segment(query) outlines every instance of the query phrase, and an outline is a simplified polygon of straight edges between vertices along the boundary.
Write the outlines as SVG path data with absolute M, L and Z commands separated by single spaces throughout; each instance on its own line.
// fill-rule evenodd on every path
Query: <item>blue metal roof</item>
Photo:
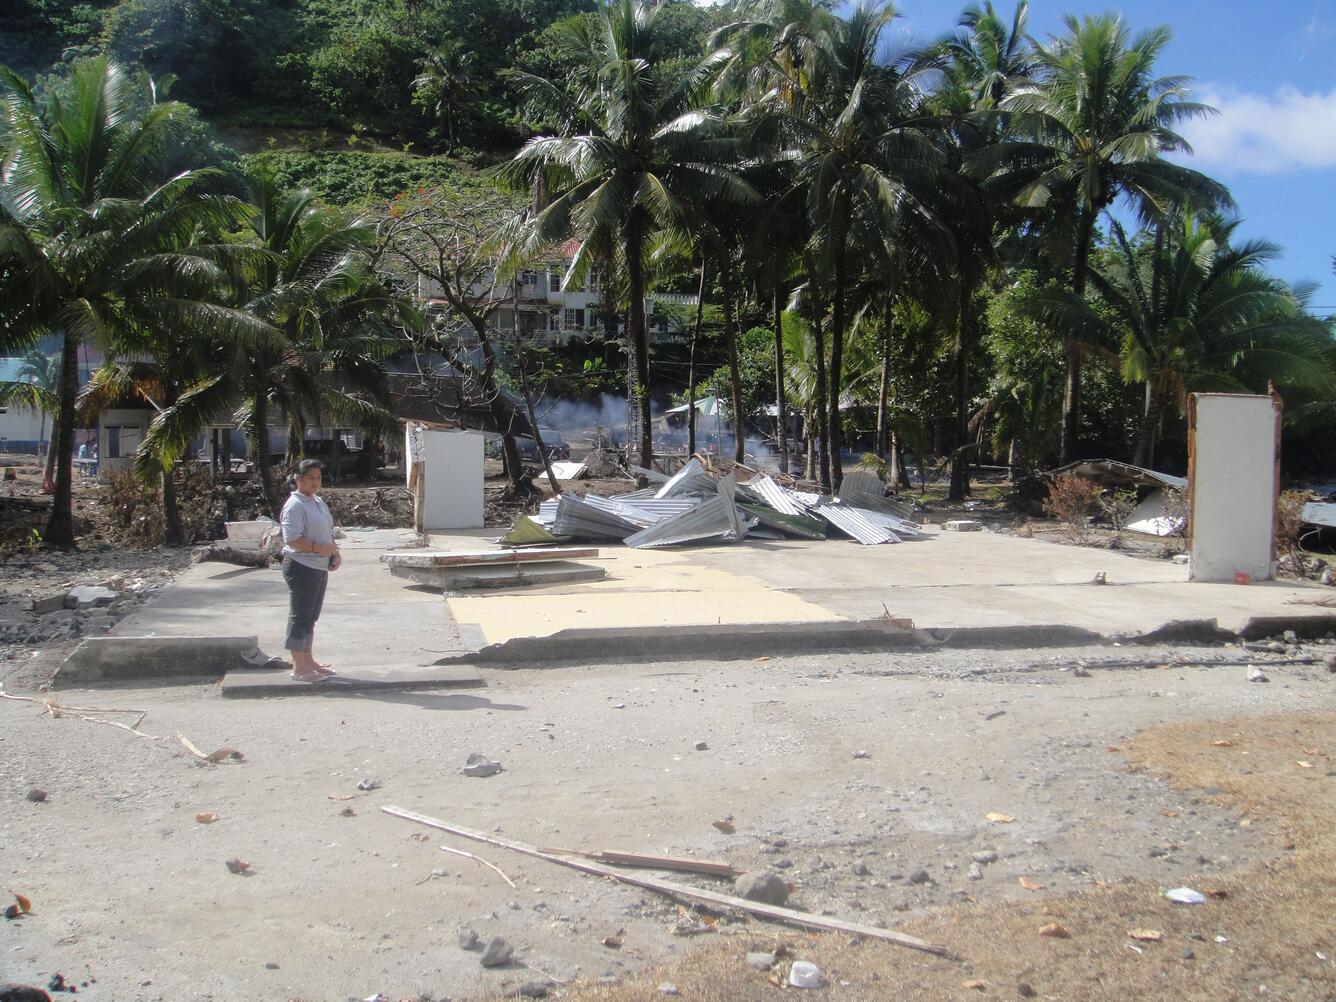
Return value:
M 21 369 L 24 363 L 24 359 L 20 358 L 0 358 L 0 381 L 17 381 L 21 379 Z

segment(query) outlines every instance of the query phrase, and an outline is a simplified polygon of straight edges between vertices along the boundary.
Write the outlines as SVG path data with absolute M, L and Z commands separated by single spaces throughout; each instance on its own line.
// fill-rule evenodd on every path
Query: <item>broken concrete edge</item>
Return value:
M 247 673 L 239 679 L 237 673 L 230 673 L 223 681 L 219 694 L 226 698 L 259 698 L 305 696 L 333 696 L 352 697 L 386 692 L 484 688 L 487 682 L 476 671 L 465 673 L 457 669 L 437 673 L 432 678 L 432 666 L 403 668 L 403 678 L 386 677 L 382 674 L 369 679 L 343 673 L 338 681 L 314 684 L 291 680 L 284 674 L 279 676 Z
M 221 676 L 234 669 L 253 667 L 244 659 L 258 650 L 258 637 L 252 636 L 110 636 L 84 639 L 57 669 L 52 681 L 53 688 L 68 684 L 130 680 L 147 678 L 170 681 L 197 682 L 200 678 Z
M 1299 636 L 1312 638 L 1336 631 L 1336 615 L 1251 618 L 1239 631 L 1223 630 L 1214 619 L 1175 621 L 1143 634 L 1105 634 L 1064 624 L 957 628 L 901 628 L 882 620 L 799 623 L 642 627 L 564 630 L 548 636 L 517 638 L 438 660 L 434 665 L 473 664 L 505 669 L 533 668 L 572 662 L 619 662 L 649 658 L 655 660 L 747 660 L 762 656 L 782 656 L 832 652 L 924 651 L 947 647 L 959 649 L 1011 649 L 1153 643 L 1214 644 L 1275 635 L 1291 629 Z

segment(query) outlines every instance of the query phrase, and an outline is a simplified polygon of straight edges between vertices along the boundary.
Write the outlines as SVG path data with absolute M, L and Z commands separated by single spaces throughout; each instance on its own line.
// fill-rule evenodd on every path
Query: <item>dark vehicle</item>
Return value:
M 541 429 L 541 435 L 547 456 L 550 461 L 568 461 L 571 457 L 571 449 L 569 445 L 557 431 L 549 429 Z M 531 463 L 540 463 L 541 459 L 535 439 L 524 437 L 517 437 L 516 441 L 522 460 Z

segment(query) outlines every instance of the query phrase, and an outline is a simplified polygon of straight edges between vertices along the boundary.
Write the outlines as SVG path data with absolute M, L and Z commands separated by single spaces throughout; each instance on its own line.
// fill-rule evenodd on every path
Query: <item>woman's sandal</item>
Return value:
M 290 678 L 298 682 L 317 683 L 327 681 L 336 677 L 334 672 L 319 672 L 308 675 L 300 675 L 294 672 L 290 674 Z

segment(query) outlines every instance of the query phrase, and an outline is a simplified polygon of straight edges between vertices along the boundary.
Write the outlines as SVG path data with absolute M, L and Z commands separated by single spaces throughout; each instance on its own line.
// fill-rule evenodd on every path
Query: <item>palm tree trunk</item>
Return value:
M 780 472 L 786 475 L 789 473 L 789 460 L 787 430 L 787 405 L 785 387 L 785 358 L 783 344 L 782 317 L 782 288 L 777 281 L 773 290 L 773 314 L 774 320 L 776 403 L 777 417 L 777 440 Z
M 962 282 L 959 310 L 959 332 L 955 364 L 956 421 L 948 500 L 962 501 L 969 492 L 969 485 L 967 469 L 969 452 L 966 448 L 968 436 L 969 370 L 969 357 L 973 342 L 975 317 L 973 289 Z
M 901 488 L 912 489 L 912 484 L 909 478 L 903 462 L 903 453 L 899 433 L 892 428 L 889 433 L 889 468 L 888 481 L 893 485 L 893 491 L 898 492 Z
M 831 475 L 829 449 L 829 434 L 827 406 L 827 390 L 824 331 L 822 322 L 824 309 L 820 294 L 820 286 L 810 254 L 807 263 L 808 268 L 815 361 L 815 407 L 817 426 L 818 454 L 820 483 L 825 490 L 831 490 Z
M 879 458 L 885 460 L 889 447 L 889 401 L 890 359 L 894 320 L 894 296 L 888 296 L 880 346 L 881 361 L 878 392 L 877 419 L 875 441 L 875 451 Z
M 721 254 L 721 273 L 723 288 L 724 333 L 729 369 L 731 406 L 734 438 L 734 457 L 736 462 L 743 462 L 745 454 L 744 418 L 734 310 L 736 293 L 731 251 L 725 247 Z
M 176 489 L 173 477 L 173 468 L 169 466 L 162 474 L 162 496 L 164 523 L 164 538 L 167 545 L 178 546 L 185 542 Z M 175 395 L 164 396 L 164 409 L 175 405 L 176 401 Z
M 1146 385 L 1146 403 L 1132 461 L 1134 465 L 1146 468 L 1153 467 L 1156 436 L 1163 404 L 1162 395 L 1156 390 L 1153 377 Z
M 58 449 L 59 421 L 58 417 L 53 417 L 50 437 L 47 442 L 46 456 L 42 484 L 42 493 L 54 494 L 54 483 L 55 471 Z
M 653 467 L 652 427 L 649 397 L 649 367 L 644 305 L 645 285 L 643 266 L 644 222 L 641 211 L 635 210 L 628 227 L 627 248 L 630 294 L 630 305 L 627 336 L 634 360 L 636 406 L 639 414 L 640 465 L 648 470 Z
M 256 382 L 252 411 L 252 425 L 251 446 L 254 462 L 270 517 L 274 518 L 281 507 L 282 500 L 279 496 L 273 477 L 269 454 L 269 441 L 267 387 L 262 380 Z
M 804 479 L 814 482 L 817 478 L 817 436 L 811 403 L 805 411 L 803 425 L 806 448 L 804 474 Z
M 560 483 L 552 468 L 551 460 L 542 437 L 535 409 L 527 371 L 527 364 L 522 347 L 519 343 L 519 333 L 516 329 L 515 360 L 520 380 L 521 392 L 526 412 L 534 438 L 535 446 L 554 495 L 561 495 Z
M 56 420 L 56 452 L 55 489 L 52 512 L 45 531 L 46 545 L 62 549 L 71 549 L 75 546 L 72 506 L 73 446 L 75 423 L 75 407 L 78 390 L 78 338 L 67 331 L 63 337 L 61 379 L 59 389 L 59 410 Z
M 1080 383 L 1080 358 L 1074 341 L 1068 338 L 1065 345 L 1066 369 L 1060 449 L 1060 464 L 1064 465 L 1076 459 L 1076 439 L 1079 422 L 1081 388 Z M 1073 279 L 1073 290 L 1077 296 L 1084 296 L 1089 266 L 1089 256 L 1096 216 L 1093 210 L 1083 212 L 1078 223 L 1077 245 Z
M 687 453 L 688 457 L 694 455 L 696 450 L 696 392 L 697 388 L 696 353 L 701 335 L 703 323 L 704 300 L 707 282 L 708 257 L 702 252 L 701 259 L 697 309 L 689 347 L 688 374 L 688 440 Z
M 828 402 L 829 409 L 828 430 L 832 490 L 838 490 L 842 481 L 842 427 L 841 410 L 843 350 L 847 323 L 847 235 L 841 233 L 835 259 L 835 284 L 832 322 L 831 355 L 829 374 L 830 392 Z

